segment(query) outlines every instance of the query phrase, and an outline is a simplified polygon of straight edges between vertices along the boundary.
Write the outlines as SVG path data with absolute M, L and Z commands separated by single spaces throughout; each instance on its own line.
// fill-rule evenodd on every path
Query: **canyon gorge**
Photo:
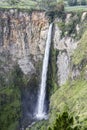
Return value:
M 0 12 L 0 123 L 1 121 L 0 128 L 2 130 L 20 130 L 24 129 L 29 130 L 29 129 L 34 130 L 42 129 L 42 123 L 38 129 L 37 125 L 30 128 L 28 126 L 32 124 L 35 121 L 34 116 L 35 109 L 37 104 L 38 96 L 38 91 L 41 80 L 42 65 L 43 61 L 46 44 L 47 37 L 49 28 L 51 22 L 53 22 L 52 40 L 51 44 L 49 60 L 48 69 L 46 91 L 47 91 L 45 103 L 47 107 L 46 110 L 49 116 L 49 119 L 45 121 L 48 125 L 53 123 L 56 117 L 56 113 L 60 113 L 66 110 L 72 115 L 74 115 L 75 121 L 77 125 L 77 121 L 82 125 L 80 130 L 87 129 L 87 99 L 86 101 L 87 95 L 87 36 L 87 12 L 73 13 L 72 12 L 64 13 L 60 16 L 51 12 L 47 14 L 45 11 L 37 11 L 33 10 L 33 11 L 13 9 L 2 9 Z M 45 130 L 47 129 L 47 125 L 43 123 L 43 129 Z

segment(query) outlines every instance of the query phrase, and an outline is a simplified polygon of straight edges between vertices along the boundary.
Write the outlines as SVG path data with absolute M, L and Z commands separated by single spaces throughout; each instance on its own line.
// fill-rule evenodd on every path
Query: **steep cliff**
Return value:
M 46 16 L 44 11 L 34 11 L 30 12 L 26 11 L 22 11 L 14 9 L 8 10 L 1 10 L 0 13 L 0 130 L 15 130 L 25 127 L 33 121 L 32 117 L 34 116 L 33 113 L 34 113 L 37 100 L 38 90 L 40 79 L 42 64 L 46 41 L 48 30 L 49 24 L 49 20 Z M 53 125 L 53 122 L 56 118 L 56 113 L 61 113 L 64 111 L 68 111 L 72 115 L 74 115 L 75 123 L 74 125 L 79 124 L 81 129 L 87 129 L 86 114 L 86 108 L 87 110 L 86 101 L 86 91 L 87 75 L 86 71 L 87 69 L 86 46 L 87 42 L 86 38 L 87 34 L 87 12 L 83 13 L 79 12 L 77 13 L 70 13 L 66 14 L 62 17 L 57 16 L 54 19 L 54 27 L 53 32 L 51 52 L 49 62 L 49 68 L 48 73 L 47 86 L 49 94 L 50 101 L 49 114 L 50 114 L 49 121 L 43 122 L 39 125 L 32 127 L 33 130 L 44 129 L 46 130 L 48 125 Z M 20 120 L 20 126 L 18 125 Z M 29 129 L 31 128 L 26 128 Z
M 19 10 L 13 9 L 15 10 L 4 11 L 0 11 L 0 46 L 0 52 L 2 53 L 7 52 L 7 56 L 9 54 L 12 58 L 13 61 L 17 61 L 20 67 L 24 73 L 25 74 L 30 74 L 35 73 L 36 69 L 34 63 L 39 62 L 37 61 L 42 60 L 42 56 L 44 53 L 44 49 L 47 33 L 49 24 L 44 12 L 39 12 L 35 11 L 31 13 L 18 11 Z
M 26 11 L 22 11 L 14 9 L 9 9 L 11 10 L 0 10 L 0 98 L 1 96 L 0 103 L 0 129 L 6 130 L 7 129 L 17 129 L 14 127 L 18 126 L 18 119 L 19 121 L 21 116 L 22 120 L 22 125 L 29 123 L 29 119 L 32 118 L 32 117 L 37 99 L 37 91 L 40 79 L 42 61 L 45 48 L 46 39 L 49 25 L 48 19 L 45 15 L 45 12 L 41 11 L 36 11 L 30 12 Z
M 54 20 L 54 29 L 52 46 L 51 51 L 49 64 L 48 79 L 47 84 L 50 88 L 49 87 L 50 99 L 49 117 L 49 121 L 43 121 L 40 123 L 35 125 L 30 129 L 32 130 L 36 129 L 36 130 L 40 129 L 44 129 L 44 130 L 48 129 L 48 126 L 54 127 L 56 130 L 57 121 L 59 121 L 60 129 L 61 130 L 65 130 L 65 127 L 62 127 L 63 120 L 67 120 L 64 116 L 61 120 L 60 115 L 58 120 L 57 115 L 67 111 L 69 115 L 73 116 L 74 125 L 71 125 L 70 129 L 74 130 L 76 129 L 80 130 L 84 130 L 87 129 L 87 116 L 86 111 L 87 107 L 86 103 L 87 93 L 87 74 L 86 76 L 87 62 L 86 58 L 87 56 L 86 52 L 87 36 L 86 38 L 87 32 L 87 12 L 78 12 L 76 13 L 67 13 L 65 17 L 63 19 L 58 17 Z M 78 126 L 77 127 L 77 128 L 74 127 Z
M 75 123 L 73 127 L 74 129 L 74 126 L 78 125 L 79 128 L 77 129 L 83 130 L 87 129 L 87 113 L 86 115 L 87 103 L 86 99 L 87 91 L 87 79 L 86 70 L 87 62 L 86 58 L 87 54 L 86 55 L 87 36 L 86 38 L 87 32 L 87 12 L 82 12 L 84 13 L 77 13 L 73 15 L 73 13 L 69 14 L 67 14 L 65 20 L 63 21 L 60 19 L 59 21 L 55 21 L 54 41 L 54 48 L 58 51 L 57 60 L 57 81 L 59 85 L 59 89 L 51 96 L 50 105 L 50 123 L 51 123 L 55 120 L 56 114 L 57 113 L 61 113 L 65 111 L 68 111 L 72 116 L 73 114 L 74 118 Z

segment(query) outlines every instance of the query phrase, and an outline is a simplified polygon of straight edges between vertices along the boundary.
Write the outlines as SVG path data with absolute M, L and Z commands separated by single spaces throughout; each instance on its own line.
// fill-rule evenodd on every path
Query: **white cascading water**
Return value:
M 46 92 L 46 85 L 47 75 L 48 67 L 49 55 L 51 43 L 52 29 L 53 24 L 51 23 L 49 27 L 49 29 L 47 39 L 46 45 L 44 58 L 43 63 L 42 74 L 40 88 L 38 99 L 37 109 L 36 116 L 37 119 L 42 119 L 46 118 L 46 113 L 44 109 L 44 105 Z

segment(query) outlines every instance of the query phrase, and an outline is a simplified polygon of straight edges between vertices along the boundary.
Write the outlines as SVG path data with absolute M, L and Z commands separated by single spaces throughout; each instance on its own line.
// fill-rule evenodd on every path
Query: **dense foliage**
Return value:
M 21 98 L 20 87 L 22 87 L 24 83 L 23 74 L 18 66 L 15 66 L 13 70 L 9 73 L 8 72 L 8 77 L 9 83 L 7 84 L 5 84 L 5 80 L 4 79 L 4 86 L 2 86 L 0 88 L 0 130 L 13 130 L 17 129 L 18 125 L 19 127 L 19 122 L 21 115 Z M 3 81 L 0 81 L 0 85 L 1 84 L 3 85 L 3 83 L 2 83 Z
M 77 126 L 73 127 L 74 121 L 73 117 L 68 114 L 68 112 L 64 112 L 61 114 L 57 115 L 55 122 L 52 128 L 50 127 L 49 126 L 48 130 L 80 130 L 79 126 Z
M 19 3 L 21 1 L 19 0 L 7 0 L 7 2 L 11 5 L 15 5 Z

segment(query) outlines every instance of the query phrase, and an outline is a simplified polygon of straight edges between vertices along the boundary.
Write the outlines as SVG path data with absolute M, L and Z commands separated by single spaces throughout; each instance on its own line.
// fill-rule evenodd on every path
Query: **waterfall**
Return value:
M 36 118 L 38 119 L 42 119 L 46 117 L 46 113 L 44 107 L 45 98 L 46 92 L 46 85 L 47 75 L 48 67 L 49 55 L 51 43 L 52 29 L 53 24 L 50 24 L 47 38 L 45 52 L 43 62 L 42 73 L 41 80 L 40 89 L 38 97 L 38 102 L 37 107 Z

